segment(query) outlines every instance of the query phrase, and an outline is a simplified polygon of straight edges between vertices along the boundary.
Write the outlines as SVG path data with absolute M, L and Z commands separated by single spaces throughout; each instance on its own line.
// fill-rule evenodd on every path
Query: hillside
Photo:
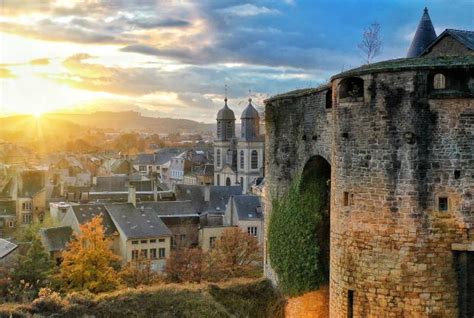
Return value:
M 282 318 L 285 301 L 268 280 L 242 280 L 235 283 L 226 283 L 219 285 L 192 284 L 186 285 L 165 285 L 123 290 L 96 296 L 89 294 L 72 294 L 63 298 L 56 296 L 35 300 L 32 304 L 26 305 L 4 304 L 0 306 L 0 317 L 26 317 L 34 315 L 38 317 L 158 317 L 222 318 L 231 317 Z
M 128 111 L 126 112 L 99 112 L 88 114 L 83 114 L 55 113 L 46 115 L 45 117 L 69 121 L 84 126 L 106 129 L 111 129 L 125 131 L 144 131 L 158 133 L 174 133 L 178 132 L 195 133 L 201 133 L 213 131 L 215 124 L 209 124 L 183 119 L 144 117 L 139 112 Z

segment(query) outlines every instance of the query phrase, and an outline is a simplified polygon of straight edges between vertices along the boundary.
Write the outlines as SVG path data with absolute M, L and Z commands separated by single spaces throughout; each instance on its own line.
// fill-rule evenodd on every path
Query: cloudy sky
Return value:
M 225 84 L 229 87 L 229 104 L 238 114 L 245 106 L 250 90 L 256 105 L 262 105 L 262 100 L 272 95 L 294 89 L 315 86 L 325 82 L 332 74 L 360 65 L 363 60 L 357 49 L 364 28 L 374 21 L 379 22 L 382 28 L 383 50 L 377 60 L 401 57 L 405 55 L 425 5 L 429 7 L 431 17 L 438 34 L 446 28 L 474 29 L 474 0 L 427 1 L 403 0 L 317 0 L 264 0 L 258 1 L 208 0 L 0 0 L 0 114 L 23 113 L 41 113 L 52 111 L 136 110 L 147 116 L 185 118 L 213 123 L 216 111 L 223 105 Z

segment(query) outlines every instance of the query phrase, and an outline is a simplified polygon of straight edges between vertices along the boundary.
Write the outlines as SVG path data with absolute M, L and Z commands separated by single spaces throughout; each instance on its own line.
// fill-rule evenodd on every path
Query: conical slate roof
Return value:
M 253 107 L 251 98 L 249 98 L 249 103 L 242 113 L 241 118 L 242 119 L 252 119 L 259 118 L 259 115 L 257 110 Z
M 410 47 L 407 54 L 407 58 L 415 57 L 419 56 L 437 37 L 432 22 L 428 13 L 428 10 L 425 6 L 424 12 L 420 21 L 414 37 Z
M 233 111 L 228 107 L 227 102 L 227 97 L 225 100 L 225 104 L 223 108 L 219 110 L 218 114 L 217 115 L 217 120 L 235 120 L 235 116 Z

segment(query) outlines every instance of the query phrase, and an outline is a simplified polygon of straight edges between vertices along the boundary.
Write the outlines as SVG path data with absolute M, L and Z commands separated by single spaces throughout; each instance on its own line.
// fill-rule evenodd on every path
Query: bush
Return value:
M 151 260 L 143 257 L 139 257 L 138 259 L 128 263 L 119 273 L 119 276 L 123 282 L 129 287 L 137 287 L 143 285 L 152 285 L 156 283 L 160 282 L 161 278 L 159 274 L 152 269 Z
M 200 282 L 202 277 L 203 254 L 200 248 L 186 248 L 183 249 L 172 251 L 170 256 L 167 260 L 164 270 L 165 275 L 168 282 L 182 283 L 180 282 Z
M 32 307 L 33 311 L 41 313 L 54 313 L 59 312 L 68 304 L 67 301 L 63 300 L 60 294 L 48 288 L 41 288 L 38 294 L 38 298 L 32 302 Z
M 277 275 L 278 285 L 285 294 L 293 296 L 316 289 L 323 283 L 328 280 L 328 266 L 326 258 L 321 256 L 321 246 L 324 251 L 328 250 L 327 241 L 320 233 L 325 233 L 321 229 L 325 227 L 323 215 L 327 209 L 327 180 L 321 179 L 302 184 L 301 178 L 297 178 L 291 186 L 287 194 L 274 200 L 268 230 L 268 248 L 271 264 Z

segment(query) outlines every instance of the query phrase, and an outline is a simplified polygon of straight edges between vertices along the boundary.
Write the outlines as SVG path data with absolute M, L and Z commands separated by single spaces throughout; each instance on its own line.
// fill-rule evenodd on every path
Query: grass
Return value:
M 31 317 L 32 315 L 62 317 L 81 317 L 85 316 L 104 317 L 182 317 L 205 318 L 222 317 L 254 317 L 258 318 L 271 317 L 283 317 L 285 300 L 267 279 L 239 279 L 220 284 L 181 284 L 159 285 L 133 289 L 125 289 L 109 293 L 84 297 L 64 297 L 60 300 L 45 300 L 41 302 L 36 301 L 31 304 L 6 304 L 0 305 L 0 317 Z

